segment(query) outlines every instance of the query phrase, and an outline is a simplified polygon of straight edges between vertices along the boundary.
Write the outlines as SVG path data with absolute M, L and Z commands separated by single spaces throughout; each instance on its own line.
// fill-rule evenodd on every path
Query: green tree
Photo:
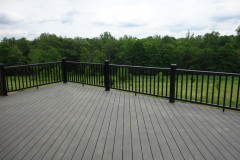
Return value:
M 28 55 L 30 51 L 30 46 L 29 41 L 26 40 L 26 38 L 22 38 L 18 40 L 17 39 L 16 44 L 17 46 L 23 54 L 23 56 L 28 57 Z
M 93 53 L 93 61 L 91 62 L 96 63 L 103 63 L 106 59 L 107 61 L 107 59 L 106 55 L 98 50 L 95 50 Z
M 54 47 L 50 47 L 48 51 L 47 52 L 43 50 L 39 49 L 31 49 L 29 55 L 30 63 L 34 63 L 32 64 L 38 63 L 51 62 L 58 61 L 62 58 L 61 57 L 59 53 Z
M 213 51 L 217 51 L 217 50 L 219 46 L 220 38 L 219 39 L 220 34 L 219 32 L 215 32 L 213 31 L 212 33 L 208 33 L 204 35 L 203 40 L 204 38 L 204 43 L 205 47 L 211 48 L 215 50 Z
M 110 32 L 105 32 L 101 34 L 100 35 L 100 40 L 104 43 L 109 42 L 107 41 L 112 40 L 116 39 L 112 36 Z
M 8 38 L 4 37 L 2 41 L 2 42 L 7 43 L 12 47 L 16 44 L 16 39 L 14 37 L 10 38 Z
M 109 40 L 103 45 L 103 51 L 106 55 L 107 56 L 109 61 L 110 61 L 115 58 L 115 56 L 118 50 L 117 41 L 113 39 Z
M 10 45 L 7 43 L 3 42 L 1 43 L 0 44 L 0 63 L 5 63 L 3 64 L 8 65 L 8 61 L 9 53 L 11 49 Z
M 215 58 L 215 63 L 216 69 L 217 71 L 226 72 L 237 72 L 238 70 L 239 58 L 236 52 L 235 53 L 233 47 L 229 44 L 226 45 L 219 48 L 218 53 Z
M 215 70 L 214 63 L 214 50 L 210 48 L 204 48 L 200 55 L 199 54 L 199 59 L 198 63 L 199 63 L 201 71 L 202 70 L 208 70 L 212 71 Z
M 140 39 L 126 35 L 117 39 L 112 36 L 110 32 L 105 32 L 94 38 L 80 38 L 82 37 L 71 38 L 56 36 L 55 34 L 43 33 L 38 37 L 32 41 L 29 41 L 25 38 L 16 39 L 14 38 L 3 38 L 0 44 L 0 62 L 4 62 L 7 65 L 14 65 L 30 63 L 37 63 L 42 62 L 57 61 L 64 57 L 71 61 L 93 62 L 102 63 L 105 59 L 109 59 L 110 63 L 147 66 L 168 67 L 172 63 L 177 63 L 179 68 L 194 69 L 220 71 L 233 72 L 240 72 L 240 25 L 236 30 L 236 35 L 225 35 L 221 36 L 218 32 L 207 33 L 203 36 L 195 36 L 193 33 L 187 32 L 186 37 L 177 39 L 173 37 L 167 36 L 162 37 L 158 35 L 150 36 L 146 38 Z
M 236 38 L 238 46 L 237 44 L 237 47 L 240 48 L 240 25 L 236 30 L 237 34 Z
M 39 36 L 41 37 L 36 38 L 34 41 L 35 47 L 33 48 L 37 48 L 42 50 L 47 51 L 50 47 L 59 48 L 61 44 L 59 41 L 59 39 L 55 34 L 43 33 Z
M 237 32 L 237 36 L 240 36 L 240 26 L 238 26 L 238 27 L 235 31 Z
M 14 47 L 11 47 L 11 49 L 9 53 L 7 64 L 11 66 L 18 64 L 26 64 L 27 62 L 27 58 L 25 57 L 24 56 L 20 49 L 16 46 L 12 46 Z
M 143 44 L 145 52 L 146 57 L 145 62 L 145 63 L 147 66 L 151 66 L 155 67 L 159 65 L 160 64 L 159 62 L 160 58 L 158 57 L 161 55 L 158 55 L 158 50 L 156 44 L 153 42 L 147 42 L 149 41 L 143 43 Z
M 176 63 L 175 54 L 175 46 L 173 44 L 169 43 L 165 44 L 163 44 L 161 48 L 161 54 L 162 62 L 161 67 L 169 67 L 170 64 L 175 63 Z
M 120 38 L 118 44 L 119 44 L 119 48 L 118 51 L 115 56 L 115 59 L 112 61 L 111 62 L 118 64 L 126 64 L 130 65 L 131 63 L 132 49 L 134 45 L 137 40 L 137 38 L 129 36 L 128 36 L 124 35 L 126 36 Z
M 47 56 L 48 54 L 46 61 L 51 62 L 52 60 L 52 62 L 56 61 L 60 61 L 61 60 L 61 56 L 57 49 L 53 47 L 50 47 L 47 52 Z
M 132 50 L 131 48 L 131 52 L 130 61 L 132 65 L 142 66 L 146 65 L 146 60 L 145 51 L 143 46 L 143 42 L 141 40 L 137 40 L 133 45 Z
M 85 47 L 83 47 L 81 51 L 81 54 L 79 60 L 81 62 L 91 62 L 91 58 L 89 50 Z
M 30 63 L 36 64 L 37 63 L 42 63 L 47 62 L 47 56 L 48 58 L 47 53 L 47 52 L 43 50 L 39 49 L 31 49 L 29 55 Z

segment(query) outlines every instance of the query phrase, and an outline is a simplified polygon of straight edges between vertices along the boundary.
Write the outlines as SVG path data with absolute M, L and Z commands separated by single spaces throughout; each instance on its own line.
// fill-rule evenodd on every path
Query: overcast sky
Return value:
M 102 32 L 109 31 L 114 36 L 118 38 L 127 35 L 133 36 L 140 38 L 157 35 L 163 36 L 167 35 L 177 37 L 175 38 L 185 37 L 188 30 L 196 35 L 203 35 L 217 30 L 222 35 L 227 35 L 236 34 L 237 27 L 240 26 L 240 0 L 0 0 L 0 41 L 4 37 L 13 37 L 18 38 L 25 37 L 31 40 L 37 37 L 42 33 L 52 33 L 65 37 L 82 37 L 87 38 L 98 37 Z

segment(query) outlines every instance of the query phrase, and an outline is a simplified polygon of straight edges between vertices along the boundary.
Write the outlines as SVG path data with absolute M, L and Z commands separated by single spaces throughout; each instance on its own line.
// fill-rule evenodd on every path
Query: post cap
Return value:
M 105 64 L 108 63 L 109 65 L 109 60 L 105 60 L 104 62 Z
M 170 67 L 172 69 L 176 69 L 177 65 L 178 64 L 171 64 Z

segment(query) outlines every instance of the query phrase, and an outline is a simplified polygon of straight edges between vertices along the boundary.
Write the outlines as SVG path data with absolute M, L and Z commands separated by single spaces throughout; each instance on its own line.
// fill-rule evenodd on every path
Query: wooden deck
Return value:
M 240 113 L 229 111 L 222 112 L 221 110 L 209 107 L 204 107 L 193 104 L 183 103 L 178 102 L 171 104 L 166 100 L 123 92 L 112 90 L 107 92 L 102 88 L 72 84 L 65 84 L 59 83 L 59 84 L 42 87 L 40 88 L 11 94 L 6 97 L 0 97 L 0 159 L 24 159 L 28 160 L 33 159 L 37 160 L 42 159 L 68 160 L 72 159 L 97 160 L 132 160 L 130 159 L 139 160 L 159 160 L 163 159 L 168 160 L 184 160 L 199 159 L 212 160 L 210 159 L 220 160 L 224 159 L 231 160 L 240 160 Z

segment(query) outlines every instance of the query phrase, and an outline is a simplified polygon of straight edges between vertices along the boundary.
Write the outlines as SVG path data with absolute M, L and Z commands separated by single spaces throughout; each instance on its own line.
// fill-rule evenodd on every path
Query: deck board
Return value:
M 123 117 L 124 115 L 123 120 L 124 120 L 123 124 L 124 122 L 123 137 L 123 159 L 125 159 L 132 160 L 133 158 L 132 151 L 133 153 L 132 148 L 132 136 L 131 129 L 130 112 L 130 97 L 125 94 L 123 95 L 124 97 L 124 108 Z
M 51 159 L 79 159 L 110 160 L 114 159 L 118 160 L 139 160 L 143 159 L 148 160 L 162 160 L 160 159 L 170 160 L 183 159 L 181 160 L 195 159 L 236 160 L 240 159 L 240 112 L 224 111 L 210 107 L 204 107 L 196 104 L 176 102 L 172 104 L 167 100 L 146 96 L 113 90 L 107 92 L 102 88 L 69 83 L 65 84 L 59 83 L 52 85 L 42 87 L 21 92 L 17 92 L 4 97 L 0 97 L 0 159 L 24 159 L 26 160 L 33 159 L 37 160 L 42 159 L 50 160 Z
M 130 99 L 130 119 L 132 138 L 132 148 L 133 160 L 138 160 L 139 158 L 139 160 L 143 159 L 142 146 L 141 140 L 140 139 L 139 128 L 137 119 L 135 110 L 134 95 L 132 94 L 129 95 Z

